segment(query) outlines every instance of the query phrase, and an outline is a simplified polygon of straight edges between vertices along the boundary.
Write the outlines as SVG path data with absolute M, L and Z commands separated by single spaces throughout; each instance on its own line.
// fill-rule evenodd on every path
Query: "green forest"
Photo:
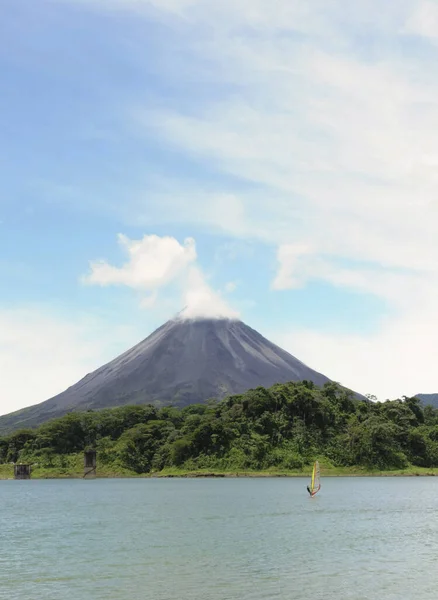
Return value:
M 212 400 L 205 404 L 191 405 L 181 409 L 148 405 L 139 405 L 85 412 L 72 412 L 61 418 L 47 422 L 36 429 L 22 429 L 0 439 L 0 464 L 29 463 L 43 476 L 53 473 L 80 476 L 84 449 L 96 449 L 98 454 L 98 469 L 104 475 L 133 475 L 199 472 L 224 473 L 240 472 L 303 473 L 318 458 L 326 469 L 338 469 L 342 472 L 400 470 L 416 467 L 430 469 L 438 466 L 438 409 L 423 407 L 417 398 L 405 398 L 381 403 L 356 400 L 349 391 L 331 382 L 320 389 L 308 381 L 297 383 L 278 384 L 268 389 L 260 387 L 219 401 Z

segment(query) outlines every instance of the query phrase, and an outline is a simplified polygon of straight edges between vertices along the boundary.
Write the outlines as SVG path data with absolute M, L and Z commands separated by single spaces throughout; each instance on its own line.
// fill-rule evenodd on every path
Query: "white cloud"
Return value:
M 309 246 L 297 244 L 284 244 L 279 246 L 277 254 L 277 260 L 279 264 L 277 274 L 272 283 L 272 288 L 276 290 L 282 290 L 302 287 L 304 282 L 299 279 L 296 274 L 303 275 L 299 272 L 300 263 L 304 257 L 307 257 L 311 252 Z
M 416 8 L 408 20 L 405 27 L 403 28 L 403 32 L 409 34 L 415 34 L 424 37 L 433 39 L 438 38 L 438 6 L 436 2 L 427 0 L 428 1 L 420 1 L 416 3 Z
M 84 283 L 106 286 L 111 285 L 124 285 L 141 291 L 148 290 L 150 294 L 142 298 L 141 305 L 144 309 L 156 306 L 159 291 L 172 283 L 180 287 L 182 305 L 185 307 L 181 315 L 188 318 L 206 318 L 237 317 L 238 313 L 229 307 L 218 292 L 214 291 L 208 284 L 202 271 L 196 263 L 197 256 L 194 238 L 187 238 L 182 245 L 175 238 L 167 236 L 146 235 L 140 240 L 132 240 L 119 233 L 118 239 L 122 248 L 128 255 L 128 261 L 121 267 L 112 266 L 105 261 L 91 262 L 91 273 L 83 278 Z
M 128 255 L 128 261 L 121 267 L 110 266 L 106 261 L 91 262 L 90 267 L 92 272 L 82 280 L 86 283 L 104 286 L 111 285 L 124 285 L 135 289 L 156 290 L 164 286 L 174 279 L 187 268 L 188 264 L 193 263 L 196 259 L 195 241 L 191 238 L 187 238 L 182 245 L 175 238 L 167 236 L 161 237 L 154 235 L 146 235 L 140 240 L 131 240 L 124 235 L 118 234 L 118 240 L 123 252 Z
M 420 272 L 410 269 L 400 269 L 396 270 L 389 267 L 375 265 L 367 266 L 359 264 L 349 267 L 330 257 L 326 258 L 317 255 L 310 246 L 290 245 L 280 245 L 277 254 L 277 273 L 272 283 L 272 288 L 276 290 L 285 290 L 304 287 L 307 281 L 314 280 L 325 281 L 337 287 L 378 296 L 388 301 L 398 309 L 408 309 L 417 306 L 419 301 L 423 297 L 429 299 L 433 295 L 438 294 L 438 286 L 436 280 L 427 273 Z
M 0 414 L 4 414 L 45 400 L 59 393 L 93 370 L 112 358 L 138 340 L 134 337 L 139 334 L 118 326 L 109 328 L 106 324 L 90 317 L 75 318 L 70 315 L 66 318 L 54 316 L 52 311 L 38 307 L 29 307 L 20 309 L 0 309 L 0 375 L 1 387 Z

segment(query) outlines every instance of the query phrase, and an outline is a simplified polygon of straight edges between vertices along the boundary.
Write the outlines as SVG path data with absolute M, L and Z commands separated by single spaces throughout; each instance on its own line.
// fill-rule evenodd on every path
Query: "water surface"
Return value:
M 307 480 L 301 479 L 223 479 L 0 481 L 0 597 L 10 600 L 287 600 L 436 600 L 438 585 L 438 478 L 324 478 L 321 493 L 311 500 L 306 491 Z

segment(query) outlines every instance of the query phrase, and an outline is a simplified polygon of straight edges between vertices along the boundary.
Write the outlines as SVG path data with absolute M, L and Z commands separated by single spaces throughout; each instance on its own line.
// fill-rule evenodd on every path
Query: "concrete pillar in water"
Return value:
M 95 450 L 89 451 L 84 451 L 84 475 L 83 477 L 88 479 L 96 477 L 96 468 L 97 454 Z
M 31 465 L 29 464 L 15 464 L 14 467 L 14 479 L 18 480 L 19 479 L 31 479 Z

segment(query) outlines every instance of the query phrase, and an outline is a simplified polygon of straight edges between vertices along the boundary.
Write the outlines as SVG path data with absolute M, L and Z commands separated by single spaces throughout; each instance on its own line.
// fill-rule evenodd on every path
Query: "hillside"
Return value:
M 0 418 L 0 433 L 22 427 L 32 427 L 51 419 L 75 410 L 99 409 L 124 405 L 151 403 L 162 406 L 171 404 L 182 407 L 190 404 L 204 402 L 210 398 L 221 399 L 230 394 L 235 394 L 259 386 L 269 387 L 275 383 L 308 380 L 319 386 L 330 381 L 328 377 L 312 369 L 290 354 L 274 344 L 241 321 L 224 319 L 189 320 L 178 318 L 167 322 L 134 347 L 98 369 L 61 393 L 44 402 Z

